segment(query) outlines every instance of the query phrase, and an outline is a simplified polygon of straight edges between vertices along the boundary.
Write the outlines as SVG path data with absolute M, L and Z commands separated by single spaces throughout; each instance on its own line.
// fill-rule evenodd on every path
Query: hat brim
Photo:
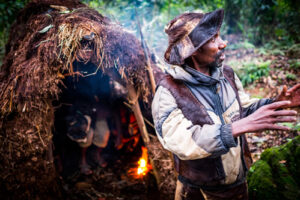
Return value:
M 175 65 L 183 65 L 185 59 L 189 57 L 202 46 L 218 33 L 221 27 L 223 21 L 224 15 L 224 9 L 220 9 L 212 12 L 206 13 L 200 21 L 190 33 L 182 38 L 181 40 L 174 45 L 168 47 L 165 54 L 165 59 L 167 63 Z M 166 55 L 168 55 L 168 59 L 167 57 Z

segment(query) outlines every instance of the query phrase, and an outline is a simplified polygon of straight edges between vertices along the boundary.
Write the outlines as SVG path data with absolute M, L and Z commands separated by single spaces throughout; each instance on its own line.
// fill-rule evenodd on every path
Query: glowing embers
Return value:
M 145 176 L 152 168 L 152 167 L 148 162 L 148 158 L 147 149 L 146 147 L 142 147 L 142 155 L 139 160 L 137 164 L 138 164 L 138 166 L 130 169 L 128 170 L 128 174 L 134 177 L 135 178 L 141 178 Z

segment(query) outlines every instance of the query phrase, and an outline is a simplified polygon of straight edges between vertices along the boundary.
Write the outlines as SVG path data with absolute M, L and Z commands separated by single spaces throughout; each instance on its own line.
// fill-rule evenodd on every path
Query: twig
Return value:
M 153 128 L 155 129 L 154 125 L 148 120 L 145 118 L 144 117 L 145 122 Z
M 51 41 L 50 39 L 46 39 L 48 40 L 44 40 L 40 42 L 40 43 L 35 46 L 35 48 L 39 47 L 42 43 L 45 43 Z
M 12 104 L 13 94 L 13 89 L 11 89 L 11 94 L 9 106 L 9 110 L 11 113 L 12 108 Z
M 41 141 L 44 147 L 46 147 L 46 146 L 40 134 L 40 130 L 38 125 L 36 126 L 39 137 L 39 138 Z
M 144 117 L 143 116 L 144 121 L 149 125 L 154 128 L 155 128 L 153 124 L 148 120 Z M 124 101 L 123 104 L 124 102 L 124 106 L 125 105 L 130 109 L 132 110 L 132 106 L 128 103 Z M 150 134 L 149 135 L 150 137 L 155 138 L 156 138 L 156 137 Z
M 74 72 L 63 74 L 64 77 L 77 75 L 83 77 L 84 77 L 84 75 L 78 71 L 77 71 L 75 72 Z

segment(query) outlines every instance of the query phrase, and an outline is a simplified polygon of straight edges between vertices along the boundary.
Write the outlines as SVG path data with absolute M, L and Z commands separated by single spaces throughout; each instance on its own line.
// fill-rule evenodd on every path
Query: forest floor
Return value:
M 259 77 L 252 83 L 244 87 L 245 91 L 253 98 L 269 98 L 276 97 L 282 89 L 283 85 L 287 85 L 289 88 L 299 82 L 300 70 L 299 58 L 290 56 L 288 51 L 281 50 L 275 48 L 271 49 L 257 48 L 244 42 L 238 41 L 237 36 L 235 35 L 227 37 L 229 43 L 228 48 L 226 51 L 226 63 L 234 68 L 238 72 L 242 71 L 244 67 L 251 66 L 254 68 L 262 63 L 269 63 L 269 71 L 266 75 Z M 296 123 L 284 123 L 284 125 L 292 128 L 292 131 L 267 131 L 247 134 L 247 138 L 252 156 L 254 161 L 258 160 L 261 154 L 264 149 L 283 144 L 300 134 L 300 114 L 298 114 Z M 259 76 L 256 74 L 241 73 L 242 76 L 249 76 L 253 78 L 253 76 Z M 298 113 L 300 113 L 300 109 L 298 108 Z M 257 71 L 260 70 L 258 66 Z
M 63 190 L 62 199 L 70 199 L 75 200 L 79 199 L 102 200 L 156 200 L 160 199 L 167 200 L 173 198 L 173 192 L 175 188 L 175 177 L 173 174 L 173 167 L 171 158 L 163 154 L 160 144 L 157 140 L 152 140 L 151 144 L 152 154 L 151 158 L 154 159 L 152 163 L 156 163 L 156 170 L 160 172 L 160 177 L 166 179 L 167 183 L 164 184 L 167 186 L 171 186 L 163 191 L 158 190 L 159 187 L 149 159 L 147 165 L 148 171 L 139 175 L 138 174 L 139 161 L 143 155 L 142 151 L 143 143 L 141 137 L 137 146 L 132 146 L 132 143 L 126 143 L 119 151 L 114 147 L 113 138 L 111 137 L 107 146 L 101 154 L 108 164 L 106 167 L 101 167 L 95 163 L 95 157 L 96 147 L 92 145 L 87 152 L 87 161 L 91 168 L 93 173 L 89 175 L 82 174 L 79 169 L 80 151 L 76 146 L 72 146 L 72 156 L 68 156 L 68 158 L 73 157 L 73 159 L 64 160 L 61 166 L 61 183 Z M 165 180 L 160 180 L 162 184 Z M 171 189 L 171 193 L 167 191 Z

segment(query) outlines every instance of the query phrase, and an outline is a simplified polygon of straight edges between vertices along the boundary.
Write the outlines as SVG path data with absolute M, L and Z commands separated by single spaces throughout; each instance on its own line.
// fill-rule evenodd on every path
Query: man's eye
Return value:
M 214 37 L 210 40 L 213 42 L 217 41 L 216 40 L 216 37 Z

